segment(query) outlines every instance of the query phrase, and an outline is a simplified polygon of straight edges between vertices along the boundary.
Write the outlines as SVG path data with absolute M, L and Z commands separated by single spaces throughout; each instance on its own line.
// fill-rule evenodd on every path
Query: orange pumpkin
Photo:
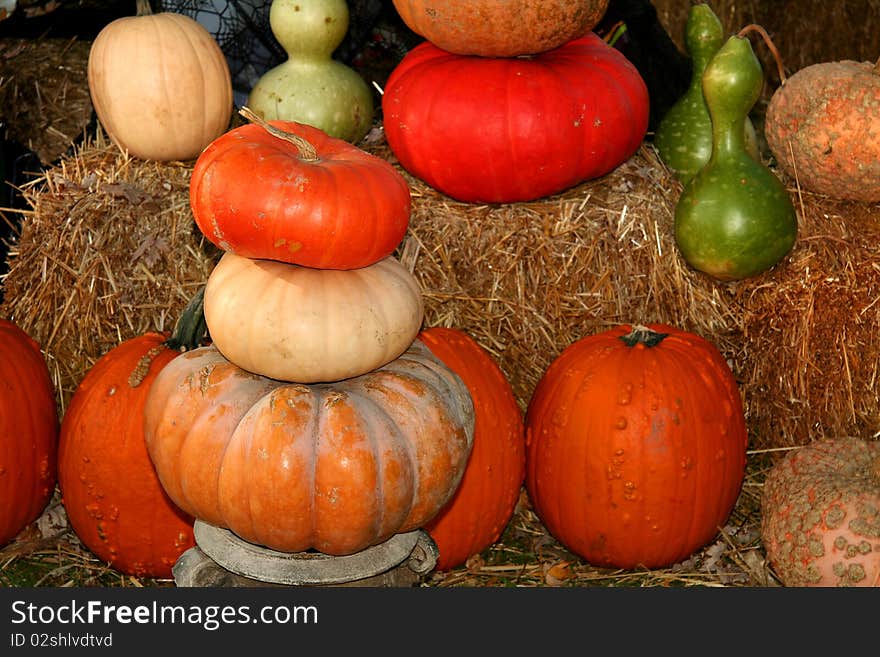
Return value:
M 150 391 L 144 413 L 147 448 L 165 490 L 180 507 L 209 524 L 231 530 L 246 541 L 286 553 L 314 549 L 329 555 L 351 554 L 428 523 L 451 497 L 462 477 L 473 440 L 474 418 L 472 401 L 464 383 L 417 340 L 403 355 L 385 366 L 361 376 L 336 382 L 309 385 L 284 382 L 246 372 L 224 358 L 213 345 L 184 353 L 161 370 Z
M 500 57 L 509 57 L 545 52 L 584 35 L 599 23 L 609 6 L 607 0 L 395 0 L 393 4 L 408 27 L 442 49 L 455 54 Z
M 150 332 L 123 342 L 103 355 L 87 373 L 75 391 L 62 421 L 58 463 L 59 486 L 70 523 L 78 537 L 94 554 L 120 572 L 137 576 L 170 577 L 172 567 L 182 553 L 194 545 L 193 518 L 175 506 L 162 489 L 146 449 L 143 425 L 143 411 L 150 386 L 161 370 L 180 354 L 180 349 L 193 346 L 204 331 L 200 315 L 187 308 L 174 335 Z M 193 301 L 192 309 L 199 308 L 200 294 Z
M 765 117 L 765 135 L 770 149 L 781 168 L 806 189 L 836 198 L 872 202 L 880 201 L 880 92 L 880 59 L 877 63 L 848 61 L 825 62 L 807 66 L 788 78 L 774 93 L 768 105 Z
M 459 566 L 497 541 L 512 516 L 525 475 L 525 443 L 523 417 L 508 380 L 490 354 L 464 331 L 452 328 L 433 327 L 420 332 L 419 338 L 432 352 L 461 377 L 467 386 L 474 404 L 475 422 L 473 447 L 462 481 L 452 498 L 435 518 L 425 526 L 438 548 L 439 555 L 435 569 L 441 572 Z
M 47 365 L 38 343 L 12 321 L 0 319 L 0 501 L 0 547 L 12 540 L 17 534 L 40 515 L 54 491 L 56 480 L 56 463 L 58 428 L 59 423 L 53 386 Z
M 762 514 L 761 533 L 768 560 L 785 586 L 880 586 L 880 443 L 852 437 L 815 441 L 790 452 L 774 464 L 763 485 L 761 507 Z
M 677 562 L 712 540 L 731 513 L 741 488 L 746 458 L 747 433 L 740 394 L 726 361 L 711 343 L 697 335 L 660 323 L 643 327 L 622 326 L 580 339 L 565 349 L 549 367 L 535 389 L 526 414 L 527 448 L 526 486 L 535 510 L 547 529 L 569 549 L 596 566 L 622 568 L 663 567 Z

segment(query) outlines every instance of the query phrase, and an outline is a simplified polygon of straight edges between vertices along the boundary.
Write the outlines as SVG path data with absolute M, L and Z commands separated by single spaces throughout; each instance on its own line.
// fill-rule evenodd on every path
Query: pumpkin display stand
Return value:
M 413 586 L 419 584 L 434 567 L 438 559 L 437 547 L 427 532 L 421 529 L 394 535 L 386 541 L 350 555 L 342 556 L 325 555 L 317 552 L 283 553 L 244 541 L 228 530 L 212 526 L 197 519 L 194 525 L 196 546 L 184 552 L 173 567 L 174 583 L 180 587 L 203 587 L 298 586 Z

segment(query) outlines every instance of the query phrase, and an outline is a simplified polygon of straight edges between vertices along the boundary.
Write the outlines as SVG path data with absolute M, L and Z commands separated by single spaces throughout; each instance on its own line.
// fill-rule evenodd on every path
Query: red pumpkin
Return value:
M 642 143 L 647 128 L 649 99 L 646 87 L 636 68 L 618 51 L 592 33 L 558 48 L 529 58 L 491 58 L 450 54 L 427 41 L 412 49 L 392 72 L 386 84 L 382 100 L 385 133 L 391 149 L 405 170 L 448 196 L 467 202 L 502 202 L 529 201 L 560 192 L 580 182 L 606 174 L 628 159 Z
M 523 418 L 509 382 L 490 354 L 465 332 L 451 328 L 433 327 L 420 332 L 419 339 L 465 382 L 474 403 L 475 421 L 473 446 L 462 481 L 452 498 L 434 519 L 425 526 L 440 551 L 435 570 L 444 571 L 460 565 L 497 541 L 511 518 L 525 476 L 525 443 Z
M 578 340 L 563 351 L 540 379 L 526 413 L 527 459 L 526 486 L 535 510 L 547 529 L 566 547 L 596 566 L 624 568 L 667 566 L 687 557 L 715 537 L 733 509 L 741 488 L 746 458 L 747 433 L 740 394 L 726 361 L 711 343 L 696 335 L 660 323 L 643 327 L 622 326 Z
M 409 187 L 402 175 L 389 163 L 341 139 L 332 138 L 318 128 L 294 122 L 272 121 L 268 130 L 265 123 L 239 126 L 214 140 L 197 159 L 191 178 L 190 201 L 195 221 L 208 240 L 220 248 L 243 257 L 275 260 L 319 269 L 353 269 L 368 266 L 391 254 L 404 236 L 409 222 L 411 203 Z
M 53 386 L 47 365 L 38 343 L 12 321 L 0 319 L 0 501 L 0 547 L 6 544 L 41 514 L 54 491 L 56 480 L 56 461 L 58 430 L 58 416 Z
M 347 555 L 388 540 L 393 534 L 414 530 L 432 519 L 451 497 L 462 478 L 473 439 L 473 405 L 465 385 L 417 339 L 401 357 L 367 374 L 336 382 L 307 385 L 280 381 L 248 373 L 225 359 L 215 347 L 203 347 L 181 355 L 161 371 L 151 389 L 144 416 L 147 447 L 165 490 L 180 507 L 211 525 L 228 528 L 246 541 L 287 553 L 314 549 L 329 555 Z
M 174 505 L 162 488 L 146 449 L 144 434 L 144 407 L 149 389 L 158 374 L 180 353 L 179 347 L 193 344 L 194 334 L 182 332 L 171 335 L 150 332 L 123 342 L 102 356 L 87 373 L 77 388 L 62 421 L 58 464 L 59 486 L 70 523 L 78 537 L 94 554 L 120 572 L 137 576 L 170 577 L 172 567 L 182 553 L 194 545 L 193 518 Z M 197 324 L 184 324 L 182 319 L 181 329 L 194 330 Z

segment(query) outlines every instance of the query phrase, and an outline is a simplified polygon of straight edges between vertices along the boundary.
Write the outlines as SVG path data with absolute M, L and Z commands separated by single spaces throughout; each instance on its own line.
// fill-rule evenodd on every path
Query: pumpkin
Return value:
M 741 398 L 731 371 L 715 345 L 699 336 L 662 323 L 643 326 L 624 325 L 576 340 L 551 363 L 537 385 L 526 412 L 527 468 L 525 485 L 534 508 L 547 530 L 569 549 L 595 566 L 626 568 L 663 568 L 687 557 L 715 537 L 734 507 L 742 483 L 746 458 L 747 433 Z
M 314 550 L 331 555 L 353 554 L 401 533 L 417 529 L 433 518 L 453 494 L 461 479 L 473 443 L 474 407 L 465 384 L 416 340 L 401 357 L 370 373 L 342 381 L 309 385 L 282 382 L 246 372 L 225 359 L 213 345 L 185 352 L 162 370 L 151 387 L 144 413 L 147 447 L 165 491 L 182 508 L 208 524 L 229 529 L 247 542 L 284 552 Z
M 202 233 L 219 248 L 246 257 L 281 261 L 313 268 L 352 269 L 368 266 L 391 254 L 406 233 L 412 203 L 407 182 L 391 164 L 344 141 L 330 137 L 317 128 L 293 122 L 264 122 L 246 108 L 241 112 L 256 123 L 237 127 L 212 142 L 196 161 L 190 180 L 190 203 L 195 220 Z
M 761 533 L 768 560 L 784 586 L 880 586 L 880 444 L 855 437 L 838 438 L 818 440 L 789 452 L 773 465 L 763 484 L 761 503 Z
M 88 58 L 87 71 L 90 96 L 99 121 L 115 144 L 138 159 L 164 161 L 194 159 L 214 139 L 228 128 L 233 106 L 231 75 L 224 54 L 206 29 L 192 18 L 173 12 L 151 13 L 147 0 L 137 0 L 138 15 L 118 18 L 104 26 L 93 41 Z
M 13 321 L 0 318 L 0 501 L 0 548 L 9 542 L 41 514 L 55 489 L 58 428 L 59 423 L 54 391 L 47 364 L 38 343 Z
M 456 54 L 496 57 L 510 57 L 533 54 L 553 49 L 587 33 L 600 22 L 608 7 L 608 0 L 394 0 L 395 9 L 408 27 L 440 48 Z
M 269 21 L 272 33 L 287 55 L 286 60 L 262 74 L 252 88 L 246 104 L 263 119 L 295 121 L 319 128 L 331 136 L 353 143 L 359 142 L 367 133 L 372 125 L 374 110 L 373 92 L 358 72 L 334 58 L 333 54 L 348 33 L 350 14 L 345 0 L 271 0 L 269 11 Z
M 213 343 L 226 358 L 245 370 L 276 379 L 302 383 L 329 382 L 360 375 L 388 363 L 402 354 L 417 336 L 423 319 L 424 309 L 420 288 L 415 278 L 392 255 L 365 268 L 343 271 L 308 268 L 274 261 L 245 258 L 226 252 L 209 275 L 205 291 L 204 304 L 205 318 Z
M 822 62 L 805 67 L 786 79 L 774 92 L 768 104 L 765 117 L 765 135 L 768 146 L 779 166 L 805 189 L 841 199 L 872 202 L 880 200 L 880 61 L 876 63 L 849 61 Z
M 393 153 L 408 172 L 446 195 L 465 202 L 509 202 L 533 200 L 557 193 L 585 180 L 605 175 L 630 157 L 641 144 L 647 128 L 649 99 L 645 83 L 633 65 L 620 52 L 592 33 L 546 53 L 526 58 L 491 58 L 450 54 L 426 41 L 411 50 L 389 76 L 382 101 L 386 139 Z
M 474 404 L 475 420 L 473 446 L 462 481 L 450 501 L 425 527 L 438 548 L 439 554 L 435 569 L 441 571 L 455 568 L 497 541 L 511 518 L 524 480 L 525 470 L 525 443 L 523 417 L 508 380 L 490 354 L 464 331 L 455 328 L 433 327 L 422 331 L 417 338 L 464 381 Z
M 172 567 L 183 552 L 194 545 L 193 518 L 174 505 L 162 489 L 146 449 L 143 425 L 143 410 L 149 388 L 158 373 L 186 347 L 193 347 L 199 337 L 201 292 L 185 312 L 174 334 L 149 332 L 122 342 L 99 358 L 78 385 L 62 420 L 58 460 L 59 487 L 70 524 L 82 543 L 98 557 L 120 572 L 137 576 L 166 578 L 172 576 Z

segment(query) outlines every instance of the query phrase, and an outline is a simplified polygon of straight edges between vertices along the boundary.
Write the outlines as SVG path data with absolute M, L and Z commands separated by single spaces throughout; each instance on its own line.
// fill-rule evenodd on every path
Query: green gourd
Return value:
M 263 74 L 251 90 L 246 105 L 263 119 L 295 121 L 317 127 L 331 136 L 353 143 L 360 141 L 367 133 L 372 123 L 374 108 L 373 94 L 365 81 L 356 71 L 331 57 L 348 32 L 350 15 L 345 0 L 272 0 L 268 19 L 273 33 L 288 55 L 287 60 Z
M 743 126 L 746 116 L 760 95 L 763 83 L 763 71 L 748 39 L 741 33 L 730 37 L 708 64 L 703 76 L 702 86 L 712 123 L 712 151 L 708 162 L 685 187 L 675 207 L 674 237 L 682 256 L 692 267 L 723 281 L 738 280 L 756 275 L 774 266 L 792 249 L 797 236 L 797 217 L 788 192 L 772 171 L 749 155 L 746 151 Z
M 662 161 L 683 183 L 687 183 L 709 159 L 712 147 L 712 130 L 711 121 L 702 88 L 702 77 L 708 63 L 721 47 L 724 41 L 724 31 L 721 22 L 707 4 L 696 4 L 689 11 L 685 29 L 685 44 L 692 61 L 692 75 L 690 83 L 685 92 L 667 112 L 657 126 L 653 142 Z M 760 159 L 757 136 L 751 120 L 747 117 L 744 125 L 746 149 L 756 160 Z

